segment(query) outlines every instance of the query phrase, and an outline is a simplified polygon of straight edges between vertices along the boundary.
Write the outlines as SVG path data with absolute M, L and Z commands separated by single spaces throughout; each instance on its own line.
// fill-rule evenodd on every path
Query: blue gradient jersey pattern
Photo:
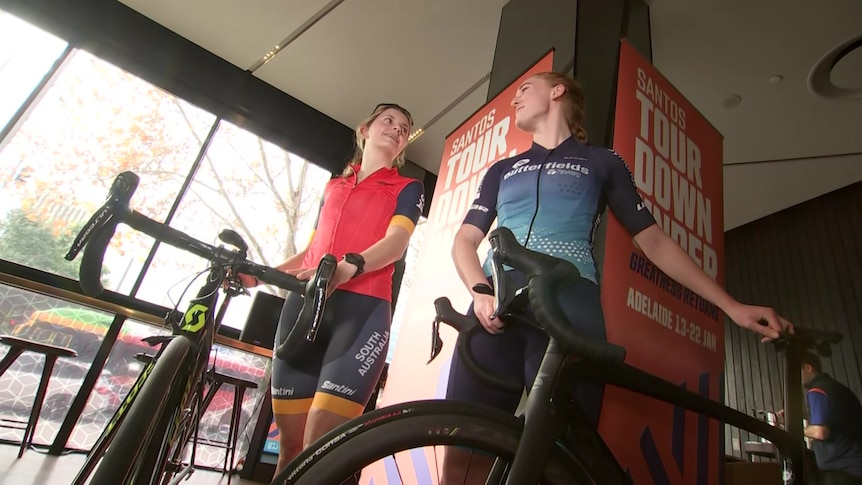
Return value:
M 578 268 L 582 276 L 595 282 L 597 271 L 593 251 L 594 233 L 605 207 L 609 208 L 633 236 L 656 222 L 634 186 L 631 173 L 622 158 L 610 149 L 585 145 L 571 137 L 551 151 L 535 143 L 528 151 L 496 163 L 488 169 L 464 221 L 487 233 L 496 217 L 499 226 L 509 228 L 520 242 L 530 249 L 570 261 Z M 484 263 L 484 272 L 490 276 L 490 257 Z

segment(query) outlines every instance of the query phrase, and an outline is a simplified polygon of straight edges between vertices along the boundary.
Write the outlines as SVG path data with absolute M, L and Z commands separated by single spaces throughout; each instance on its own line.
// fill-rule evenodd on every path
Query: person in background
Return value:
M 397 170 L 405 161 L 404 153 L 412 125 L 411 114 L 396 104 L 380 104 L 356 130 L 357 153 L 342 175 L 331 180 L 326 185 L 314 233 L 308 247 L 276 267 L 301 279 L 309 279 L 315 272 L 321 258 L 328 253 L 340 259 L 330 287 L 331 294 L 310 356 L 293 365 L 274 357 L 272 373 L 272 404 L 281 443 L 276 474 L 307 446 L 336 426 L 363 413 L 383 371 L 388 348 L 391 314 L 393 264 L 404 254 L 424 205 L 424 185 L 418 180 L 401 176 Z M 289 292 L 283 307 L 276 335 L 276 342 L 281 342 L 289 332 L 302 307 L 302 296 Z M 247 287 L 258 283 L 253 276 L 239 275 Z
M 857 396 L 846 386 L 822 371 L 822 366 L 819 356 L 807 351 L 803 356 L 801 372 L 809 418 L 809 424 L 804 430 L 805 436 L 811 439 L 816 462 L 824 485 L 862 485 L 862 406 Z

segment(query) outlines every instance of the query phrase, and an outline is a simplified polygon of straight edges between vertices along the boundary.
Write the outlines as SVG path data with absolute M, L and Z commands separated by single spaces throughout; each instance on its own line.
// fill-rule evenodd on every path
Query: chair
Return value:
M 225 462 L 222 468 L 222 473 L 231 473 L 234 464 L 236 444 L 239 432 L 239 423 L 241 416 L 243 399 L 247 389 L 255 389 L 259 386 L 255 382 L 217 372 L 214 367 L 207 370 L 206 377 L 208 386 L 200 407 L 201 417 L 205 414 L 215 395 L 223 384 L 234 386 L 234 392 L 228 438 L 226 442 L 214 442 L 207 440 L 196 439 L 192 446 L 201 443 L 210 446 L 225 448 Z M 148 354 L 138 353 L 134 357 L 143 363 L 147 363 L 152 360 L 153 356 Z
M 205 444 L 212 446 L 216 446 L 225 448 L 225 461 L 222 472 L 231 474 L 234 464 L 236 447 L 239 431 L 239 423 L 241 416 L 243 399 L 247 389 L 255 389 L 258 387 L 257 383 L 236 377 L 230 376 L 214 370 L 208 372 L 210 384 L 202 404 L 202 414 L 205 413 L 213 398 L 222 385 L 230 385 L 234 387 L 234 391 L 231 416 L 227 441 L 222 443 L 205 442 Z
M 76 358 L 78 353 L 71 349 L 37 342 L 6 335 L 0 336 L 0 343 L 10 346 L 9 351 L 0 363 L 0 377 L 4 374 L 18 357 L 25 351 L 43 354 L 45 358 L 43 370 L 30 415 L 25 427 L 16 429 L 24 429 L 24 433 L 17 458 L 22 458 L 24 450 L 31 445 L 52 372 L 57 358 L 59 357 Z M 19 424 L 25 424 L 22 422 L 15 422 Z

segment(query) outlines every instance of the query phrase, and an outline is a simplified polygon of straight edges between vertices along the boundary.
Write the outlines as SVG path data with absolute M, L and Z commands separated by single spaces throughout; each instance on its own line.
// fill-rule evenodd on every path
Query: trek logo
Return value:
M 356 393 L 356 389 L 353 389 L 345 385 L 341 385 L 333 383 L 327 380 L 321 385 L 321 389 L 335 392 L 347 396 L 351 396 Z
M 640 202 L 642 203 L 638 203 L 636 207 L 637 211 L 640 211 L 645 209 L 646 208 L 644 203 Z
M 470 210 L 476 210 L 480 211 L 484 213 L 488 213 L 489 212 L 488 208 L 482 205 L 477 204 L 473 204 L 472 206 L 471 204 Z
M 417 204 L 416 207 L 420 210 L 418 211 L 422 212 L 424 208 L 425 197 L 424 194 L 425 193 L 421 194 Z
M 519 160 L 513 164 L 513 169 L 515 169 L 519 168 L 524 165 L 530 162 L 530 159 L 522 159 L 520 160 Z

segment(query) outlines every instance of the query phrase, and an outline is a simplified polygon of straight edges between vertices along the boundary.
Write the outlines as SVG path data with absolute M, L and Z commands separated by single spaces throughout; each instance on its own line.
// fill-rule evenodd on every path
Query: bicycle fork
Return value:
M 566 429 L 565 418 L 554 410 L 553 395 L 555 387 L 555 379 L 568 355 L 557 342 L 552 339 L 541 363 L 532 388 L 529 393 L 523 415 L 525 420 L 524 429 L 513 460 L 506 484 L 531 484 L 540 482 L 546 461 L 537 457 L 550 457 L 555 442 L 562 437 Z M 491 475 L 502 475 L 496 461 Z

